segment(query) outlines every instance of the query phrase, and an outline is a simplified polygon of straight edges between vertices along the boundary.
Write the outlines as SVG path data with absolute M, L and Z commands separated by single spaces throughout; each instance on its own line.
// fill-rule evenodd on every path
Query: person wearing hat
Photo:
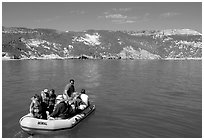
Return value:
M 45 89 L 42 91 L 41 92 L 42 101 L 48 106 L 49 104 L 49 95 L 48 91 L 49 93 L 48 89 Z
M 71 110 L 71 106 L 69 106 L 69 105 L 65 103 L 65 99 L 64 99 L 63 95 L 58 95 L 56 98 L 56 104 L 53 111 L 49 116 L 48 119 L 52 119 L 56 118 L 61 119 L 66 119 L 68 117 Z

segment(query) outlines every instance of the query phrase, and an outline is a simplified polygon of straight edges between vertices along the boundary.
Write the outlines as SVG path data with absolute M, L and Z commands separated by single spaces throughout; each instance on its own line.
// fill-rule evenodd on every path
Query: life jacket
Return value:
M 51 105 L 55 105 L 56 95 L 55 94 L 51 94 L 49 100 L 49 107 Z
M 39 102 L 35 100 L 31 101 L 33 102 L 33 104 L 32 108 L 33 112 L 39 112 Z
M 42 118 L 42 113 L 41 115 L 42 109 L 40 102 L 36 101 L 34 101 L 34 104 L 32 108 L 34 108 L 32 110 L 34 111 L 32 112 L 34 117 L 37 118 Z
M 43 102 L 46 103 L 47 107 L 49 104 L 49 97 L 45 97 Z

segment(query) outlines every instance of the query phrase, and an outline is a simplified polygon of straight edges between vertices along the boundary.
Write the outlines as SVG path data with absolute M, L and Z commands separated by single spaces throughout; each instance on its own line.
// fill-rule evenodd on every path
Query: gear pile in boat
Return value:
M 53 89 L 50 90 L 46 89 L 42 90 L 40 95 L 36 94 L 31 98 L 30 110 L 30 114 L 35 118 L 42 119 L 66 119 L 71 117 L 79 113 L 89 106 L 90 105 L 89 100 L 89 98 L 85 91 L 85 89 L 82 89 L 80 93 L 75 91 L 74 85 L 74 81 L 75 80 L 71 79 L 69 84 L 66 85 L 64 92 L 62 95 L 57 95 L 55 94 L 55 90 Z

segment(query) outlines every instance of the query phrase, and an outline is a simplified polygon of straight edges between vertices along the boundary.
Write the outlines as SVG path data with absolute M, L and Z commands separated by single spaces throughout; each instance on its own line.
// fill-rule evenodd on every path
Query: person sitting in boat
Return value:
M 56 96 L 54 88 L 53 90 L 52 88 L 49 92 L 49 104 L 48 109 L 50 115 L 53 111 L 55 104 Z
M 39 109 L 41 101 L 40 102 L 40 98 L 39 95 L 35 94 L 31 99 L 30 110 L 29 108 L 30 114 L 34 117 L 39 117 L 39 115 L 38 114 L 40 109 Z
M 89 100 L 89 98 L 87 94 L 86 93 L 85 89 L 83 89 L 82 88 L 81 93 L 77 98 L 79 99 L 77 106 L 77 107 L 79 110 L 83 110 L 90 105 Z
M 42 103 L 42 99 L 41 96 L 40 96 L 36 94 L 30 99 L 32 100 L 30 106 L 30 113 L 33 117 L 41 119 L 46 119 L 47 117 L 45 109 Z
M 80 93 L 78 92 L 73 92 L 70 98 L 66 101 L 68 105 L 71 105 L 73 112 L 75 112 L 76 113 L 78 105 L 81 100 L 81 99 L 78 98 L 79 95 L 80 97 Z
M 68 117 L 72 111 L 72 110 L 71 106 L 65 103 L 65 99 L 64 99 L 63 95 L 58 95 L 56 99 L 56 103 L 53 111 L 48 117 L 48 119 L 64 119 L 68 118 Z
M 85 109 L 85 108 L 89 106 L 89 98 L 85 91 L 85 89 L 83 89 L 82 88 L 81 93 L 76 92 L 72 93 L 72 96 L 68 103 L 72 106 L 72 108 L 76 113 L 81 111 Z
M 41 91 L 42 103 L 41 103 L 43 107 L 43 112 L 46 112 L 47 116 L 49 113 L 49 92 L 48 94 L 49 90 L 47 89 L 43 89 L 45 90 Z M 47 117 L 46 116 L 46 118 L 47 118 Z
M 64 95 L 66 96 L 66 100 L 67 99 L 71 98 L 72 93 L 75 92 L 74 81 L 73 79 L 70 79 L 70 83 L 65 86 Z

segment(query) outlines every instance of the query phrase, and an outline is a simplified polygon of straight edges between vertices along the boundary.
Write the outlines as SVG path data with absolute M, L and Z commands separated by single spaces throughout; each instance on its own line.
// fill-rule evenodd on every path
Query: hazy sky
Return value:
M 196 2 L 194 3 L 190 2 L 183 2 L 179 3 L 175 2 L 171 3 L 162 2 L 153 2 L 155 3 L 147 2 L 143 3 L 139 2 L 95 2 L 97 3 L 89 2 L 79 2 L 75 3 L 67 2 L 41 2 L 35 3 L 27 2 L 29 3 L 21 2 L 2 2 L 2 22 L 3 26 L 10 27 L 17 27 L 40 28 L 49 28 L 64 31 L 68 30 L 73 31 L 80 31 L 90 29 L 120 30 L 133 30 L 160 29 L 185 28 L 192 29 L 197 31 L 202 32 L 202 2 Z

